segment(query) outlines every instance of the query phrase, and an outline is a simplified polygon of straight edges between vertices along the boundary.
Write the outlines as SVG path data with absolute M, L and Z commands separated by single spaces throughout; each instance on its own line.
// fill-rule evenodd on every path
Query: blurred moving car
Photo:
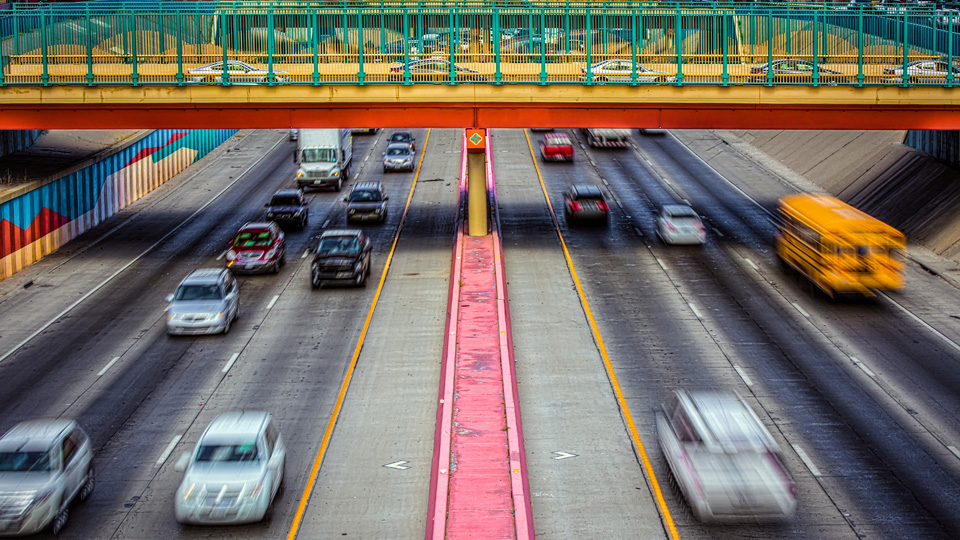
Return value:
M 170 304 L 167 310 L 167 332 L 172 335 L 187 334 L 195 334 L 228 333 L 232 322 L 239 316 L 239 288 L 232 273 L 227 268 L 207 268 L 195 270 L 180 282 L 174 294 L 169 295 L 165 298 Z
M 599 83 L 612 82 L 634 82 L 634 65 L 636 66 L 636 82 L 667 82 L 670 74 L 650 69 L 638 63 L 634 64 L 631 60 L 612 59 L 599 62 L 590 66 L 590 72 L 593 82 Z M 587 81 L 587 66 L 580 69 L 582 73 L 580 80 Z
M 404 170 L 408 172 L 413 172 L 415 168 L 414 160 L 415 156 L 414 151 L 409 143 L 399 142 L 389 144 L 386 150 L 383 154 L 383 172 L 386 173 L 392 171 Z
M 609 208 L 606 202 L 603 193 L 597 185 L 576 184 L 564 191 L 564 213 L 568 222 L 607 222 L 609 215 Z
M 297 128 L 290 128 L 289 131 L 289 140 L 293 141 L 297 141 L 299 138 L 299 131 L 301 131 Z
M 680 204 L 669 204 L 661 207 L 657 213 L 656 219 L 657 225 L 657 234 L 665 244 L 685 244 L 696 245 L 703 244 L 706 239 L 706 230 L 699 215 L 688 205 Z
M 372 243 L 363 231 L 354 229 L 330 229 L 321 233 L 311 266 L 311 283 L 314 289 L 328 283 L 343 283 L 364 286 L 371 269 L 371 259 Z
M 387 216 L 387 202 L 389 198 L 385 193 L 381 182 L 362 182 L 357 184 L 347 198 L 347 222 L 362 221 L 384 221 Z
M 231 248 L 226 252 L 227 266 L 235 273 L 278 273 L 280 268 L 285 262 L 285 235 L 276 222 L 248 222 L 241 227 L 231 244 Z
M 416 140 L 410 132 L 404 131 L 398 131 L 393 133 L 392 133 L 388 141 L 388 145 L 391 145 L 395 143 L 405 143 L 410 147 L 411 151 L 416 152 Z
M 437 57 L 431 57 L 418 60 L 412 60 L 406 64 L 410 74 L 410 79 L 415 82 L 424 81 L 442 82 L 450 80 L 452 71 L 456 82 L 478 82 L 487 81 L 486 77 L 477 71 L 456 65 L 443 58 Z M 403 80 L 406 65 L 402 64 L 390 67 L 390 80 L 397 81 Z
M 947 78 L 952 71 L 954 83 L 960 82 L 960 67 L 953 65 L 941 60 L 917 60 L 906 64 L 908 81 L 912 83 L 941 84 L 947 84 Z M 904 65 L 885 68 L 882 73 L 888 78 L 883 79 L 885 83 L 903 83 Z
M 266 218 L 281 225 L 294 225 L 300 230 L 304 229 L 309 219 L 309 209 L 305 198 L 303 189 L 284 189 L 276 192 L 271 198 L 270 202 L 265 205 L 267 209 Z
M 256 67 L 238 60 L 227 60 L 226 65 L 227 81 L 232 84 L 261 84 L 269 82 L 269 74 L 268 70 Z M 188 82 L 198 83 L 203 82 L 214 82 L 219 83 L 224 82 L 224 63 L 222 60 L 195 68 L 188 69 L 186 73 Z M 290 81 L 286 71 L 273 70 L 273 83 L 284 83 Z
M 542 161 L 574 161 L 574 150 L 573 145 L 568 135 L 564 133 L 547 133 L 540 143 L 540 153 Z
M 656 415 L 657 432 L 661 449 L 683 495 L 696 517 L 704 522 L 777 521 L 789 519 L 795 514 L 797 504 L 794 482 L 781 461 L 779 446 L 754 412 L 737 393 L 730 391 L 692 391 L 676 390 L 670 404 L 665 404 Z
M 630 143 L 630 129 L 608 128 L 581 128 L 581 132 L 585 135 L 589 146 L 599 148 L 627 148 Z
M 808 84 L 813 82 L 813 76 L 815 68 L 818 77 L 818 81 L 827 84 L 847 83 L 852 81 L 849 77 L 840 72 L 824 68 L 807 60 L 795 59 L 782 59 L 769 63 L 765 63 L 751 68 L 750 73 L 754 76 L 749 79 L 750 82 L 766 82 L 770 79 L 768 73 L 772 72 L 774 82 L 802 83 Z
M 69 507 L 74 500 L 85 501 L 91 496 L 95 486 L 92 446 L 88 436 L 75 421 L 60 419 L 42 419 L 19 423 L 4 434 L 0 440 L 0 536 L 34 534 L 48 528 L 54 535 L 59 534 L 66 524 L 69 516 Z
M 269 515 L 274 500 L 281 488 L 284 477 L 286 449 L 277 425 L 269 413 L 255 411 L 226 412 L 212 421 L 201 436 L 194 450 L 182 456 L 175 468 L 185 473 L 174 500 L 175 515 L 178 522 L 193 524 L 240 524 L 260 521 Z

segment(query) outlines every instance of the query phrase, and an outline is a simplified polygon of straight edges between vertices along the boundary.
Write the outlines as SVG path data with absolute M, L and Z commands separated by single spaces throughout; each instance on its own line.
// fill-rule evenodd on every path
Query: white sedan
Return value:
M 696 245 L 703 244 L 706 239 L 706 230 L 699 216 L 690 206 L 683 204 L 669 204 L 661 207 L 657 215 L 657 234 L 665 244 L 689 244 Z
M 238 60 L 227 60 L 226 65 L 227 80 L 234 84 L 263 84 L 268 82 L 269 73 L 267 69 L 259 68 Z M 188 82 L 196 83 L 207 82 L 213 82 L 220 83 L 224 81 L 224 61 L 220 61 L 190 69 L 186 71 Z M 286 71 L 273 70 L 274 82 L 279 83 L 290 82 Z
M 599 62 L 590 66 L 590 72 L 593 82 L 601 83 L 608 82 L 634 82 L 634 63 L 630 60 L 614 59 Z M 636 82 L 669 82 L 671 77 L 668 73 L 652 70 L 638 63 L 636 65 Z M 580 78 L 581 81 L 587 81 L 587 67 L 580 68 L 583 74 Z
M 941 84 L 946 84 L 949 72 L 952 71 L 955 84 L 960 82 L 960 67 L 954 65 L 952 66 L 945 61 L 937 60 L 918 60 L 906 64 L 908 80 L 912 83 Z M 903 82 L 904 65 L 884 68 L 884 76 L 893 76 L 883 82 L 894 83 L 899 83 Z

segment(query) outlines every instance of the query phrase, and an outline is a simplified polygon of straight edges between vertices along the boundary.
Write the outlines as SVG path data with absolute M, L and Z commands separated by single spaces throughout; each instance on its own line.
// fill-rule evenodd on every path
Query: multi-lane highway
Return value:
M 771 209 L 777 197 L 797 189 L 699 131 L 645 137 L 635 131 L 630 149 L 589 149 L 578 130 L 568 130 L 576 148 L 576 162 L 543 164 L 535 151 L 540 133 L 494 129 L 491 139 L 535 529 L 541 539 L 666 537 L 661 508 L 667 508 L 681 538 L 954 538 L 960 535 L 960 392 L 960 291 L 911 262 L 906 290 L 866 301 L 831 301 L 809 291 L 779 271 L 772 249 Z M 242 223 L 263 218 L 263 205 L 275 190 L 293 184 L 292 145 L 283 131 L 245 131 L 177 178 L 84 237 L 0 285 L 0 430 L 34 417 L 75 417 L 92 436 L 98 484 L 90 500 L 74 508 L 62 538 L 285 538 L 295 529 L 298 538 L 422 538 L 425 532 L 452 247 L 456 224 L 462 133 L 456 130 L 418 130 L 418 171 L 383 175 L 380 161 L 390 130 L 354 138 L 355 162 L 348 188 L 358 181 L 383 181 L 392 204 L 386 224 L 362 226 L 374 242 L 373 273 L 365 288 L 310 288 L 308 249 L 321 229 L 345 226 L 344 192 L 310 192 L 310 223 L 303 232 L 287 231 L 287 264 L 278 275 L 239 276 L 241 315 L 227 336 L 173 338 L 165 335 L 165 298 L 193 268 L 222 265 L 227 244 Z M 657 442 L 653 413 L 675 388 L 718 388 L 740 391 L 775 436 L 796 486 L 799 512 L 788 524 L 705 526 L 696 521 L 677 494 Z M 236 409 L 268 410 L 278 419 L 288 450 L 285 487 L 268 522 L 234 527 L 183 527 L 173 519 L 173 496 L 182 477 L 173 466 L 218 413 Z M 703 247 L 666 247 L 655 238 L 653 212 L 659 204 L 687 199 L 704 217 L 710 236 Z M 562 191 L 572 183 L 595 183 L 605 191 L 612 212 L 608 227 L 571 226 L 562 215 Z

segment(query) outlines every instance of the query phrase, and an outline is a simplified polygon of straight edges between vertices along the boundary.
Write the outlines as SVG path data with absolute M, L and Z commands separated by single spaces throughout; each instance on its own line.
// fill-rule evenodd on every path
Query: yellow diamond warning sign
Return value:
M 485 129 L 466 129 L 467 151 L 471 153 L 476 152 L 483 152 L 485 149 Z

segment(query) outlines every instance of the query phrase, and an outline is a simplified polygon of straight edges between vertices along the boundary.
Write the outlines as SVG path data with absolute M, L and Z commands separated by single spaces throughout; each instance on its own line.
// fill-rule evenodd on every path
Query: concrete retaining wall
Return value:
M 24 149 L 30 146 L 41 134 L 43 130 L 0 130 L 0 156 L 4 156 Z M 1 177 L 0 181 L 4 181 Z
M 5 278 L 40 259 L 152 191 L 232 136 L 238 130 L 177 130 L 165 129 L 155 131 L 135 143 L 96 163 L 0 203 L 0 280 Z
M 906 135 L 905 131 L 732 131 L 723 133 L 738 138 L 780 166 L 784 166 L 822 189 L 903 231 L 911 243 L 919 244 L 942 256 L 960 262 L 960 170 L 929 154 L 903 144 Z

